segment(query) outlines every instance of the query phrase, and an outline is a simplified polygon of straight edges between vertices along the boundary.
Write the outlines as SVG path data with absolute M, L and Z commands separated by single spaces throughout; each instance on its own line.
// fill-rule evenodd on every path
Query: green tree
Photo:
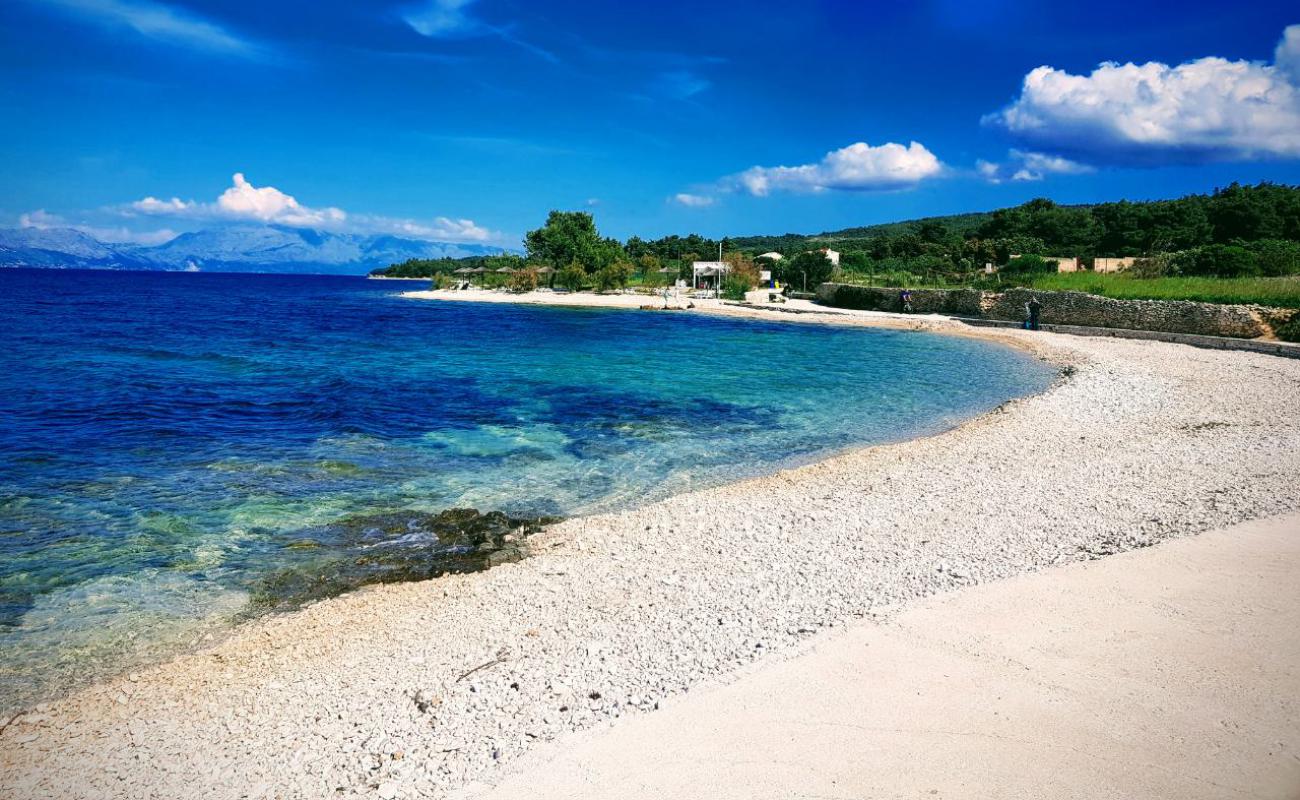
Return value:
M 557 268 L 577 262 L 584 270 L 595 270 L 623 257 L 623 248 L 616 240 L 600 238 L 591 213 L 551 211 L 544 227 L 527 232 L 525 239 L 525 245 L 529 261 L 537 261 Z
M 779 278 L 782 283 L 786 283 L 801 290 L 813 291 L 820 284 L 829 280 L 836 268 L 822 250 L 813 250 L 800 253 L 779 263 Z
M 1173 255 L 1171 265 L 1176 274 L 1191 276 L 1238 277 L 1258 275 L 1260 271 L 1259 262 L 1254 252 L 1238 245 L 1228 245 L 1212 244 L 1198 248 L 1182 251 Z

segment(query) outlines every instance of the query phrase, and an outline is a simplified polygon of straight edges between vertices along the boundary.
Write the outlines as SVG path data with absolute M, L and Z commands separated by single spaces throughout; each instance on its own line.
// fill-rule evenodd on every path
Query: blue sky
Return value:
M 873 222 L 1006 206 L 1040 195 L 1067 202 L 1168 197 L 1209 190 L 1234 180 L 1300 183 L 1300 26 L 1295 4 L 1093 2 L 1085 4 L 998 2 L 860 3 L 620 3 L 421 0 L 414 2 L 210 2 L 170 0 L 9 0 L 0 7 L 1 225 L 75 225 L 106 238 L 157 241 L 177 231 L 237 220 L 511 245 L 552 208 L 592 210 L 603 232 L 623 238 L 693 232 L 709 235 L 822 231 Z

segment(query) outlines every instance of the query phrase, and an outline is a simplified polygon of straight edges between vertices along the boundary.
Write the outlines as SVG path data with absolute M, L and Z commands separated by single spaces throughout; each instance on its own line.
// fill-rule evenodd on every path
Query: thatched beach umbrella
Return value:
M 470 274 L 474 272 L 473 268 L 468 267 L 464 267 L 459 269 L 455 270 L 453 274 L 462 275 L 466 275 Z
M 483 274 L 489 271 L 484 267 L 478 267 L 470 270 L 470 273 L 475 274 Z
M 555 271 L 554 269 L 548 266 L 543 266 L 535 270 L 540 275 L 544 275 L 554 273 Z
M 517 271 L 513 268 L 504 266 L 495 270 L 496 273 L 505 274 L 511 274 Z

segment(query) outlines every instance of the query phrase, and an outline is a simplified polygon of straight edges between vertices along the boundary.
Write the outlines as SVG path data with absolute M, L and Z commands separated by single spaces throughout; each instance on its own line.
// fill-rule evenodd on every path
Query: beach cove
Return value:
M 0 355 L 0 519 L 0 716 L 209 644 L 244 622 L 373 583 L 424 579 L 512 558 L 518 541 L 542 521 L 619 510 L 818 459 L 848 449 L 942 432 L 1018 396 L 1044 390 L 1058 371 L 1027 353 L 976 339 L 696 314 L 472 303 L 430 303 L 403 298 L 392 282 L 348 278 L 80 274 L 0 272 L 11 301 L 0 309 L 10 345 Z M 174 319 L 174 304 L 188 308 L 184 321 Z
M 1299 362 L 1252 354 L 1203 351 L 1171 344 L 996 331 L 997 340 L 1029 348 L 1072 373 L 1043 394 L 1017 400 L 945 434 L 850 452 L 783 472 L 672 497 L 627 511 L 579 517 L 548 528 L 531 542 L 532 557 L 482 573 L 365 589 L 245 625 L 219 644 L 35 708 L 7 722 L 0 736 L 2 786 L 16 797 L 442 796 L 451 790 L 482 790 L 533 747 L 655 709 L 661 701 L 729 680 L 750 664 L 790 657 L 831 630 L 889 619 L 930 596 L 1300 509 Z M 717 309 L 802 322 L 903 325 L 959 330 L 941 318 L 914 320 L 864 314 L 799 314 Z

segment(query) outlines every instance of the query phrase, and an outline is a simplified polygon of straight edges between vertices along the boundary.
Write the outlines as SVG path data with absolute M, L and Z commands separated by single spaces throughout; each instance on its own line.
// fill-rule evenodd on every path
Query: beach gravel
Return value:
M 0 795 L 16 798 L 433 797 L 473 793 L 533 745 L 655 710 L 662 700 L 735 675 L 754 661 L 792 654 L 824 631 L 864 617 L 886 617 L 917 598 L 1067 562 L 1085 560 L 1300 507 L 1300 360 L 1124 340 L 1012 334 L 1074 370 L 1054 387 L 933 438 L 851 452 L 793 470 L 676 497 L 625 512 L 570 520 L 535 536 L 530 558 L 482 573 L 366 589 L 242 626 L 224 642 L 21 713 L 0 732 Z

